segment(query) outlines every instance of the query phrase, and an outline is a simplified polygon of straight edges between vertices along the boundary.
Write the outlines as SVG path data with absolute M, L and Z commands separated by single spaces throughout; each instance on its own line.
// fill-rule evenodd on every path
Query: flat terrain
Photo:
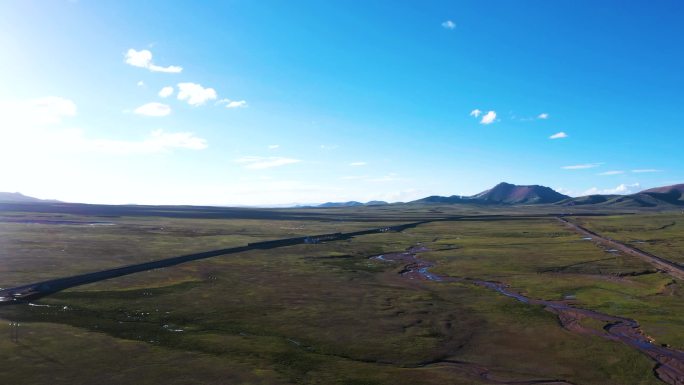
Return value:
M 684 213 L 680 212 L 671 213 L 640 215 L 638 220 L 634 220 L 628 216 L 614 216 L 602 218 L 580 218 L 578 222 L 593 230 L 641 249 L 672 260 L 684 265 Z
M 562 327 L 555 314 L 465 281 L 430 281 L 404 274 L 405 264 L 371 257 L 422 246 L 420 258 L 434 265 L 429 272 L 443 276 L 501 282 L 530 298 L 566 301 L 574 306 L 638 321 L 644 334 L 676 350 L 684 350 L 684 294 L 680 282 L 643 260 L 605 248 L 563 226 L 555 217 L 524 217 L 525 210 L 459 209 L 433 207 L 255 211 L 145 209 L 105 212 L 95 208 L 41 209 L 41 205 L 5 207 L 0 213 L 0 284 L 2 288 L 195 252 L 244 245 L 251 242 L 315 234 L 350 231 L 457 215 L 510 214 L 509 218 L 480 217 L 427 223 L 405 231 L 361 236 L 347 240 L 243 252 L 135 274 L 69 289 L 29 304 L 0 307 L 0 383 L 43 384 L 288 384 L 488 384 L 492 383 L 603 384 L 662 384 L 654 372 L 655 362 L 629 345 L 594 336 L 582 335 Z M 651 240 L 637 247 L 681 263 L 681 214 L 651 214 L 571 218 L 575 221 L 602 234 L 627 242 Z M 606 324 L 587 319 L 582 326 L 600 332 Z

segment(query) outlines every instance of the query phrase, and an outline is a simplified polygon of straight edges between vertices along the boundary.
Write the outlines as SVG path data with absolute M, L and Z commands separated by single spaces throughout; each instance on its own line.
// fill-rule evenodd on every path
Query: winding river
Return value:
M 671 385 L 684 385 L 684 352 L 659 345 L 642 331 L 638 322 L 632 319 L 614 316 L 586 309 L 578 308 L 571 305 L 566 301 L 557 301 L 536 299 L 530 298 L 512 290 L 504 283 L 464 278 L 453 277 L 432 273 L 428 270 L 435 265 L 434 263 L 420 259 L 417 253 L 429 251 L 425 246 L 414 246 L 403 252 L 391 253 L 370 257 L 373 259 L 388 262 L 403 263 L 404 267 L 399 273 L 407 279 L 442 282 L 463 282 L 487 288 L 526 304 L 543 306 L 546 310 L 557 315 L 559 322 L 565 329 L 578 334 L 596 336 L 609 340 L 620 342 L 637 350 L 649 357 L 655 362 L 654 373 L 661 381 Z M 585 327 L 581 324 L 583 319 L 591 319 L 606 323 L 602 330 Z

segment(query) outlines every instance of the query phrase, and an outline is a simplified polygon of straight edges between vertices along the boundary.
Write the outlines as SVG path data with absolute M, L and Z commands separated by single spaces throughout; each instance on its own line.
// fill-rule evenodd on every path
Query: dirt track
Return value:
M 558 217 L 558 220 L 581 235 L 592 238 L 593 241 L 615 249 L 629 255 L 635 256 L 652 264 L 661 270 L 678 279 L 684 280 L 684 267 L 676 263 L 631 246 L 622 243 L 602 236 L 597 233 L 585 228 L 562 217 Z

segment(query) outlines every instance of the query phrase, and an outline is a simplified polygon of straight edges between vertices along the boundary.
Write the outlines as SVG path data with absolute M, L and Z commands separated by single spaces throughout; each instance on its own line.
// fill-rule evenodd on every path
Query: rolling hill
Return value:
M 679 206 L 684 206 L 684 184 L 679 184 L 649 189 L 634 194 L 624 195 L 609 194 L 605 195 L 598 194 L 576 197 L 570 197 L 560 193 L 548 187 L 537 185 L 516 185 L 503 182 L 490 189 L 471 196 L 429 196 L 409 203 L 418 204 L 475 204 L 490 205 L 494 204 L 509 205 L 550 204 L 565 206 L 632 208 L 675 208 Z
M 621 197 L 621 195 L 609 195 L 593 194 L 595 195 L 590 195 L 564 199 L 563 201 L 557 202 L 557 204 L 562 205 L 574 206 L 585 205 L 590 205 L 601 204 L 609 201 L 613 199 Z
M 613 207 L 636 208 L 661 207 L 669 207 L 684 206 L 684 184 L 678 184 L 676 185 L 666 186 L 649 189 L 634 194 L 626 195 L 593 195 L 566 199 L 557 204 L 567 206 L 586 205 L 609 206 Z
M 55 200 L 43 200 L 38 198 L 30 197 L 17 192 L 13 193 L 7 192 L 0 192 L 0 202 L 13 203 L 27 203 L 50 202 L 59 202 Z
M 670 203 L 676 205 L 684 205 L 684 184 L 678 184 L 656 188 L 649 189 L 641 192 L 640 194 L 647 195 L 653 198 Z
M 502 182 L 492 188 L 472 196 L 431 196 L 411 202 L 412 203 L 427 203 L 454 204 L 458 203 L 471 204 L 507 204 L 511 205 L 518 204 L 548 204 L 570 199 L 570 197 L 557 192 L 548 187 L 537 185 L 518 185 Z

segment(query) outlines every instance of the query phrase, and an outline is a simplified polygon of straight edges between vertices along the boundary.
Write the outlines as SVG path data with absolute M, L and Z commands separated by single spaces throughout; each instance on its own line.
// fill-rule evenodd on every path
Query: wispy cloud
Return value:
M 49 96 L 51 97 L 45 97 L 34 99 L 23 106 L 21 106 L 29 109 L 31 113 L 35 113 L 40 121 L 44 121 L 49 123 L 54 122 L 59 122 L 64 117 L 72 117 L 76 115 L 77 109 L 76 104 L 72 101 L 66 98 Z
M 331 150 L 339 148 L 339 145 L 327 145 L 323 144 L 319 146 L 320 149 L 325 150 Z
M 171 113 L 171 109 L 168 105 L 160 103 L 155 102 L 151 102 L 143 105 L 135 109 L 134 112 L 135 114 L 154 117 L 161 117 L 169 115 Z
M 585 191 L 583 195 L 608 194 L 630 194 L 638 191 L 640 187 L 640 183 L 635 183 L 633 184 L 621 184 L 614 188 L 602 189 L 597 188 L 593 187 Z
M 183 67 L 177 66 L 170 66 L 164 67 L 156 65 L 152 63 L 152 53 L 148 50 L 144 50 L 138 51 L 134 49 L 129 49 L 125 56 L 125 62 L 130 65 L 136 67 L 145 68 L 153 72 L 176 73 L 182 72 Z
M 372 178 L 366 179 L 370 182 L 391 182 L 405 180 L 405 178 L 401 178 L 398 173 L 390 173 L 386 175 L 378 178 Z
M 225 104 L 226 108 L 232 109 L 233 108 L 244 108 L 248 107 L 247 101 L 243 100 L 238 101 L 234 101 L 227 99 L 222 99 L 217 102 L 217 104 Z
M 442 21 L 441 25 L 443 28 L 451 30 L 455 29 L 456 25 L 452 20 L 447 20 L 443 22 Z
M 161 89 L 158 94 L 160 97 L 164 98 L 168 97 L 172 95 L 174 91 L 174 88 L 171 86 L 166 86 Z
M 479 117 L 482 113 L 482 111 L 478 109 L 475 109 L 471 111 L 469 115 L 473 117 Z
M 269 150 L 274 150 L 279 148 L 281 146 L 278 144 L 272 144 L 267 146 Z
M 206 140 L 197 136 L 190 132 L 165 132 L 162 130 L 154 130 L 146 139 L 139 141 L 105 140 L 100 139 L 96 140 L 92 139 L 85 142 L 86 145 L 89 145 L 96 149 L 100 149 L 107 152 L 126 153 L 144 153 L 167 152 L 173 149 L 179 149 L 202 150 L 208 147 Z
M 480 123 L 480 124 L 487 125 L 493 123 L 496 119 L 497 115 L 495 111 L 488 111 L 487 113 L 483 115 L 481 120 Z
M 603 163 L 589 163 L 585 164 L 582 164 L 565 166 L 561 167 L 564 169 L 569 170 L 588 169 L 597 167 L 601 165 Z
M 343 180 L 353 180 L 365 182 L 382 183 L 388 182 L 403 181 L 408 180 L 402 177 L 397 173 L 392 172 L 382 176 L 357 175 L 342 176 L 338 179 Z
M 141 80 L 137 82 L 137 86 L 140 87 L 144 87 L 145 85 L 144 81 Z
M 154 130 L 142 139 L 112 139 L 94 138 L 87 136 L 83 130 L 75 129 L 64 129 L 60 130 L 47 130 L 34 132 L 41 137 L 30 144 L 34 146 L 47 146 L 58 149 L 63 152 L 72 153 L 77 153 L 81 152 L 90 153 L 124 155 L 166 153 L 176 149 L 191 150 L 202 150 L 208 148 L 207 141 L 191 132 L 166 132 L 162 130 Z
M 135 138 L 120 138 L 88 135 L 88 131 L 77 128 L 63 128 L 59 125 L 65 117 L 75 116 L 77 112 L 76 104 L 71 100 L 59 97 L 44 97 L 27 101 L 8 103 L 0 102 L 0 127 L 15 127 L 16 130 L 0 130 L 0 153 L 6 156 L 10 154 L 41 153 L 42 159 L 49 159 L 63 154 L 86 153 L 125 155 L 132 154 L 147 154 L 169 152 L 175 149 L 200 150 L 207 148 L 207 141 L 191 132 L 167 132 L 160 129 L 149 132 L 146 136 Z
M 559 132 L 555 134 L 554 134 L 549 137 L 549 139 L 559 139 L 566 138 L 569 136 L 564 132 Z
M 367 165 L 367 163 L 362 161 L 357 161 L 359 162 L 353 162 L 349 164 L 349 166 L 353 166 L 357 167 L 359 166 L 363 166 Z
M 604 176 L 615 175 L 624 174 L 624 171 L 620 170 L 614 170 L 612 171 L 608 171 L 597 174 L 598 175 Z
M 0 117 L 3 123 L 6 127 L 15 126 L 52 124 L 56 124 L 62 122 L 63 118 L 76 116 L 77 108 L 75 103 L 69 99 L 53 96 L 48 96 L 29 100 L 11 101 L 0 101 Z
M 633 173 L 651 173 L 662 172 L 662 170 L 656 169 L 635 169 L 630 171 Z
M 177 99 L 182 100 L 193 106 L 201 106 L 209 100 L 213 100 L 217 98 L 217 92 L 212 88 L 206 88 L 201 85 L 196 83 L 187 82 L 185 83 L 178 83 L 178 90 Z
M 248 156 L 237 159 L 236 158 L 236 162 L 244 165 L 245 168 L 250 169 L 263 169 L 282 166 L 301 162 L 301 160 L 297 159 L 281 157 L 269 157 L 251 156 Z
M 511 113 L 510 119 L 515 121 L 526 122 L 534 121 L 539 120 L 545 120 L 549 119 L 550 115 L 547 113 L 541 113 L 535 116 L 519 117 Z

